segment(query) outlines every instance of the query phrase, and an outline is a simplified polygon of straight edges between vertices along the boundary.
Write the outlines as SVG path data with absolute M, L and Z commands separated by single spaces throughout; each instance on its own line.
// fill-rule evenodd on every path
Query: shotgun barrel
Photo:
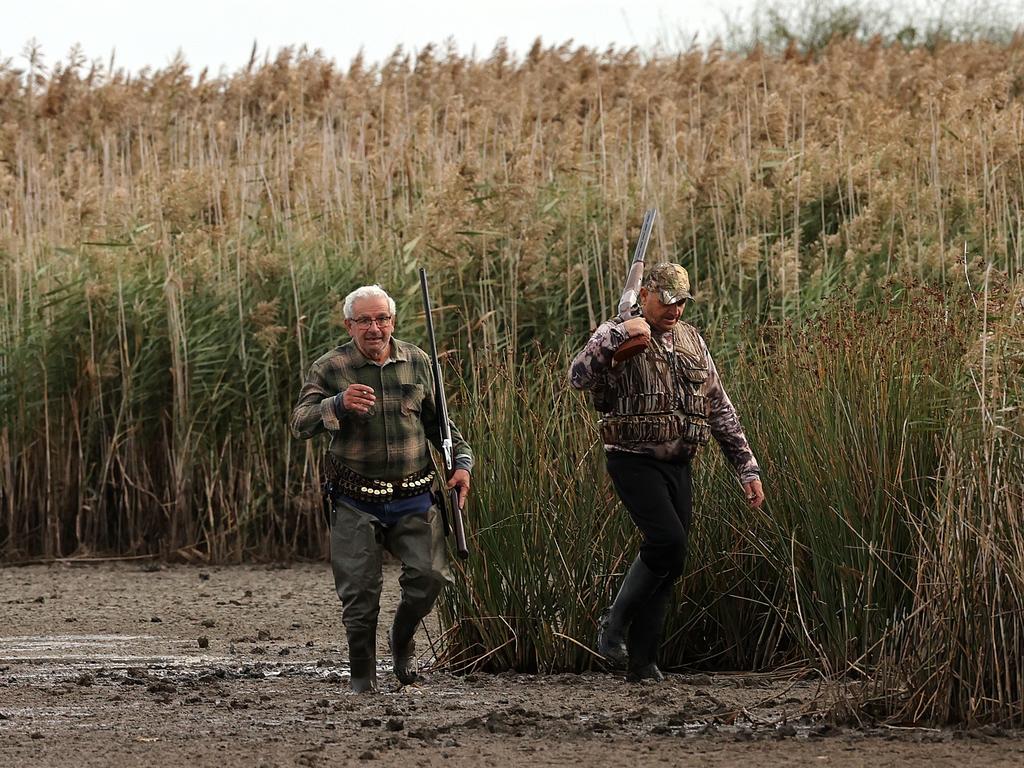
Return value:
M 420 268 L 419 273 L 434 384 L 434 392 L 441 442 L 440 447 L 447 480 L 454 470 L 453 441 L 441 369 L 438 356 L 432 318 L 427 275 L 425 268 Z M 459 499 L 459 488 L 453 488 L 448 491 L 451 514 L 451 525 L 442 505 L 444 521 L 445 535 L 454 530 L 457 554 L 462 559 L 468 558 L 469 553 Z

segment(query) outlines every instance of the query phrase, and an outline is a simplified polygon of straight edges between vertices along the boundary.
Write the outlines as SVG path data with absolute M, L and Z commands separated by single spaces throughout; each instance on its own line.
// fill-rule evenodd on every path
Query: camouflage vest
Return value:
M 701 392 L 708 375 L 708 360 L 696 328 L 680 322 L 674 329 L 674 351 L 668 352 L 656 340 L 641 353 L 616 366 L 609 378 L 610 387 L 594 403 L 604 414 L 600 422 L 602 438 L 606 444 L 621 445 L 670 442 L 680 438 L 686 443 L 696 446 L 705 445 L 710 437 L 705 397 Z

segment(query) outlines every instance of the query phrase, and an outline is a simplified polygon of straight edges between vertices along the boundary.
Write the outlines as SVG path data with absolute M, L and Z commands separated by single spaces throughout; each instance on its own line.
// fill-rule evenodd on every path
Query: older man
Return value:
M 332 493 L 331 536 L 331 563 L 348 641 L 352 690 L 359 692 L 376 689 L 376 640 L 382 579 L 382 552 L 386 549 L 402 562 L 401 595 L 389 636 L 395 674 L 402 685 L 416 680 L 414 633 L 420 620 L 429 613 L 446 580 L 450 580 L 438 510 L 432 492 L 434 471 L 427 440 L 439 446 L 440 440 L 430 359 L 422 349 L 392 337 L 396 316 L 395 301 L 378 285 L 358 287 L 344 301 L 345 325 L 352 340 L 326 353 L 312 365 L 293 411 L 291 425 L 294 435 L 305 440 L 325 431 L 331 436 L 327 467 Z M 469 494 L 472 451 L 455 424 L 451 424 L 456 467 L 446 486 L 458 489 L 460 507 Z
M 601 427 L 609 475 L 629 515 L 643 536 L 639 556 L 633 561 L 610 608 L 600 617 L 597 650 L 614 664 L 628 667 L 630 680 L 664 679 L 655 661 L 674 583 L 683 573 L 691 519 L 691 458 L 713 435 L 733 467 L 752 508 L 760 507 L 764 500 L 759 467 L 751 451 L 736 412 L 724 390 L 708 348 L 696 328 L 680 321 L 687 301 L 691 299 L 687 272 L 680 264 L 662 263 L 650 268 L 639 293 L 640 315 L 624 321 L 611 320 L 601 324 L 570 365 L 570 383 L 574 388 L 592 390 L 595 406 L 602 414 Z M 633 346 L 634 355 L 625 355 L 625 346 Z

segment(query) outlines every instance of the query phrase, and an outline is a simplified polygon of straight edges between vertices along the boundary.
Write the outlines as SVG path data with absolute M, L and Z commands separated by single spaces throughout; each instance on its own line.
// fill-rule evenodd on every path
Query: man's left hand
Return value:
M 762 506 L 765 497 L 760 479 L 755 479 L 743 484 L 745 495 L 751 508 L 758 509 Z
M 464 509 L 466 501 L 468 497 L 470 488 L 470 475 L 468 471 L 464 469 L 456 469 L 448 480 L 446 488 L 450 489 L 458 487 L 459 493 L 459 508 Z

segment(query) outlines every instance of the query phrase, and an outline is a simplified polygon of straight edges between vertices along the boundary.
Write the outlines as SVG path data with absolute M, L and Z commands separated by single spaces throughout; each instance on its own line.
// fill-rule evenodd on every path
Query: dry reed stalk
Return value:
M 291 51 L 233 76 L 193 82 L 183 62 L 133 78 L 67 61 L 47 72 L 34 57 L 28 75 L 0 69 L 0 394 L 3 557 L 110 552 L 227 560 L 322 554 L 326 542 L 318 505 L 319 452 L 287 435 L 287 412 L 308 361 L 338 340 L 337 305 L 349 286 L 370 280 L 382 282 L 399 299 L 400 333 L 416 340 L 414 266 L 428 266 L 447 310 L 437 326 L 462 391 L 456 409 L 493 472 L 477 487 L 498 516 L 478 536 L 500 549 L 522 532 L 521 551 L 544 552 L 544 588 L 496 619 L 493 609 L 459 625 L 465 648 L 484 647 L 490 663 L 555 668 L 592 664 L 582 648 L 595 619 L 585 609 L 607 599 L 628 532 L 616 522 L 592 517 L 611 502 L 600 481 L 570 493 L 564 485 L 601 474 L 582 406 L 566 399 L 552 360 L 615 304 L 641 210 L 653 202 L 662 213 L 652 252 L 690 267 L 701 303 L 701 321 L 757 419 L 777 488 L 778 529 L 759 519 L 755 540 L 736 508 L 710 500 L 697 538 L 709 567 L 688 576 L 687 612 L 677 618 L 666 653 L 716 662 L 761 666 L 811 653 L 833 669 L 870 665 L 885 616 L 914 615 L 893 638 L 936 638 L 933 666 L 905 664 L 904 679 L 924 671 L 911 711 L 921 716 L 1004 714 L 1017 705 L 1019 670 L 984 655 L 972 667 L 949 653 L 980 636 L 949 618 L 964 607 L 1006 606 L 983 630 L 993 647 L 1014 648 L 1022 633 L 1012 619 L 1021 542 L 1004 527 L 1021 481 L 1009 436 L 1020 434 L 1012 345 L 977 370 L 988 421 L 972 427 L 969 444 L 934 438 L 936 402 L 971 412 L 955 395 L 946 352 L 979 327 L 956 308 L 966 274 L 1019 277 L 1024 226 L 1024 114 L 1017 81 L 1024 57 L 1022 42 L 943 45 L 933 51 L 846 41 L 804 57 L 709 50 L 645 59 L 635 52 L 538 47 L 520 62 L 501 49 L 483 61 L 435 51 L 342 70 L 317 55 Z M 912 295 L 907 278 L 929 281 L 947 293 L 948 308 L 927 307 L 906 332 L 932 340 L 934 349 L 871 329 L 809 324 L 789 338 L 771 324 L 756 353 L 719 334 L 744 319 L 770 323 L 814 316 L 848 286 L 859 301 Z M 515 562 L 482 561 L 454 601 L 499 603 L 522 573 Z M 968 500 L 940 499 L 933 541 L 924 535 L 935 444 L 943 447 L 941 482 L 972 488 Z M 760 416 L 778 396 L 747 359 L 768 351 L 785 355 L 788 398 Z M 580 542 L 602 541 L 597 553 L 550 546 L 549 515 L 563 515 Z M 956 584 L 974 557 L 988 576 L 974 593 Z M 1012 341 L 1019 321 L 1009 314 L 979 332 Z M 821 456 L 838 443 L 851 452 L 823 481 Z M 728 488 L 714 461 L 701 481 L 724 497 Z M 928 611 L 910 612 L 907 583 L 915 584 Z M 512 475 L 545 460 L 557 471 Z M 830 354 L 814 356 L 798 346 L 802 338 Z M 951 679 L 969 680 L 960 691 L 935 687 Z M 539 400 L 515 399 L 509 381 Z M 530 502 L 507 502 L 525 484 Z

